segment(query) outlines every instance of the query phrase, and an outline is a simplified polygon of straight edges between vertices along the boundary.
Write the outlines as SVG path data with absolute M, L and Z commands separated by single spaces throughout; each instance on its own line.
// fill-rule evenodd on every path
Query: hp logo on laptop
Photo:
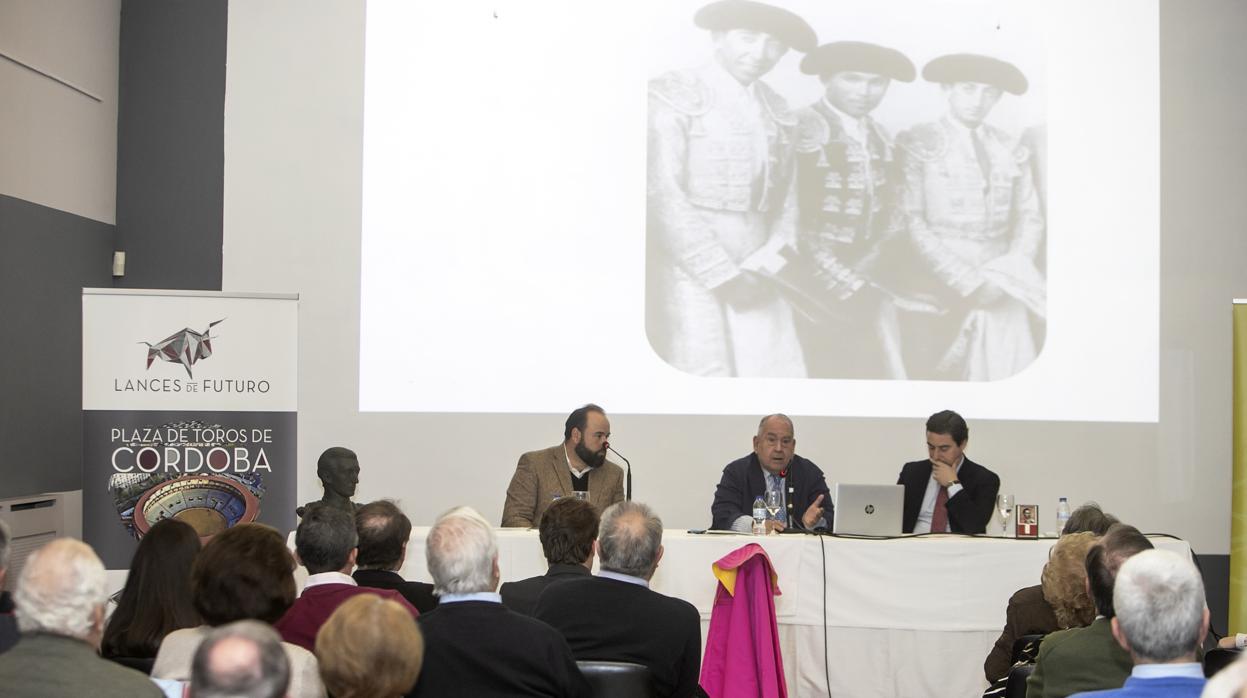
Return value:
M 873 514 L 875 510 L 874 506 L 870 504 L 868 504 L 864 509 L 865 513 L 869 515 L 869 514 Z

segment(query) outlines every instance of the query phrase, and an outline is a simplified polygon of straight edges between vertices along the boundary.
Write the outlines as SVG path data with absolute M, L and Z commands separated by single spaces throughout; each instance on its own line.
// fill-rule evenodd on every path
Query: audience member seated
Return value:
M 356 563 L 358 538 L 353 517 L 341 510 L 324 505 L 308 508 L 299 524 L 295 536 L 296 555 L 309 574 L 302 593 L 290 608 L 274 625 L 285 641 L 311 651 L 314 647 L 316 634 L 323 624 L 342 602 L 355 595 L 368 592 L 397 601 L 415 617 L 419 613 L 398 591 L 361 587 L 350 575 Z
M 1099 537 L 1090 532 L 1065 534 L 1050 550 L 1050 558 L 1041 575 L 1041 590 L 1044 599 L 1053 610 L 1059 629 L 1079 628 L 1087 626 L 1094 621 L 1097 614 L 1095 604 L 1091 597 L 1087 582 L 1086 559 L 1091 548 L 1098 543 Z
M 362 506 L 355 515 L 358 542 L 357 567 L 352 576 L 359 586 L 398 591 L 413 606 L 422 613 L 432 610 L 438 604 L 431 584 L 405 580 L 398 573 L 405 561 L 406 548 L 412 527 L 409 519 L 393 501 L 380 500 Z
M 172 631 L 201 625 L 201 620 L 194 606 L 191 591 L 191 571 L 194 560 L 201 546 L 198 534 L 192 526 L 180 520 L 169 518 L 157 522 L 141 540 L 133 557 L 125 585 L 116 608 L 107 622 L 101 646 L 101 656 L 109 657 L 154 658 L 164 637 Z
M 527 615 L 532 615 L 538 598 L 544 589 L 557 582 L 588 577 L 593 564 L 594 544 L 598 534 L 599 518 L 597 511 L 589 502 L 574 498 L 561 498 L 549 506 L 541 517 L 538 534 L 549 566 L 545 575 L 503 584 L 500 589 L 502 603 L 512 610 Z
M 152 678 L 190 682 L 194 654 L 212 628 L 243 620 L 254 620 L 271 624 L 282 616 L 294 603 L 296 588 L 293 573 L 295 562 L 280 533 L 268 526 L 256 523 L 244 523 L 232 527 L 213 537 L 197 556 L 192 568 L 191 591 L 195 607 L 206 625 L 172 632 L 161 643 L 152 672 Z M 307 649 L 288 643 L 281 643 L 291 669 L 290 698 L 319 698 L 325 695 L 314 656 Z
M 291 667 L 279 636 L 271 627 L 257 621 L 245 620 L 232 623 L 213 629 L 207 633 L 194 654 L 189 698 L 280 698 L 285 695 L 290 682 Z
M 1086 589 L 1085 559 L 1087 551 L 1097 540 L 1096 534 L 1088 532 L 1066 534 L 1050 549 L 1049 558 L 1041 575 L 1041 585 L 1020 589 L 1010 597 L 1006 610 L 1006 624 L 984 664 L 985 675 L 990 683 L 1006 678 L 1014 661 L 1012 654 L 1015 641 L 1026 635 L 1038 634 L 1043 635 L 1059 629 L 1087 626 L 1095 617 L 1094 605 Z
M 427 565 L 440 598 L 438 607 L 418 619 L 425 643 L 425 663 L 412 695 L 421 698 L 440 698 L 444 696 L 471 696 L 475 698 L 514 698 L 526 696 L 590 696 L 590 687 L 578 669 L 565 640 L 556 630 L 534 619 L 505 608 L 497 592 L 499 577 L 497 536 L 487 522 L 475 511 L 465 506 L 440 515 L 426 538 Z
M 1224 649 L 1242 649 L 1247 646 L 1247 633 L 1237 633 L 1219 638 L 1217 647 Z M 0 581 L 2 581 L 2 576 L 0 576 Z
M 1115 524 L 1088 552 L 1085 563 L 1088 587 L 1098 615 L 1087 627 L 1056 631 L 1046 636 L 1041 644 L 1035 669 L 1027 681 L 1027 698 L 1065 698 L 1073 693 L 1120 687 L 1130 673 L 1133 663 L 1129 655 L 1112 637 L 1111 620 L 1114 615 L 1113 596 L 1114 580 L 1122 564 L 1133 555 L 1153 548 L 1152 543 L 1133 526 Z
M 597 545 L 600 569 L 599 576 L 565 582 L 548 588 L 539 598 L 534 615 L 562 632 L 577 660 L 598 660 L 634 662 L 651 668 L 656 696 L 681 698 L 697 695 L 700 670 L 701 644 L 700 617 L 694 606 L 683 600 L 663 595 L 649 589 L 649 582 L 662 556 L 662 522 L 646 504 L 625 502 L 609 507 L 602 516 Z
M 1129 652 L 1134 664 L 1131 674 L 1121 688 L 1075 694 L 1083 698 L 1198 698 L 1206 682 L 1199 659 L 1200 649 L 1208 627 L 1210 617 L 1201 576 L 1190 560 L 1170 551 L 1150 550 L 1134 555 L 1121 566 L 1113 592 L 1115 615 L 1111 622 L 1113 635 L 1122 648 Z
M 1081 532 L 1090 532 L 1098 536 L 1103 536 L 1113 524 L 1120 523 L 1116 517 L 1103 511 L 1097 502 L 1087 502 L 1073 511 L 1061 532 L 1062 535 Z
M 1242 654 L 1239 658 L 1208 679 L 1200 698 L 1247 698 L 1247 654 Z
M 143 674 L 99 657 L 97 653 L 103 631 L 105 607 L 107 600 L 105 568 L 89 546 L 77 540 L 62 538 L 48 543 L 29 557 L 19 576 L 15 598 L 21 640 L 0 658 L 0 694 L 28 698 L 82 696 L 93 698 L 160 697 L 161 691 Z
M 19 634 L 16 619 L 14 613 L 14 606 L 9 592 L 3 590 L 6 577 L 10 546 L 10 534 L 6 523 L 0 519 L 0 653 L 7 651 L 18 641 Z
M 330 694 L 336 698 L 392 698 L 406 694 L 413 688 L 421 669 L 424 652 L 423 640 L 416 622 L 405 608 L 394 602 L 372 594 L 360 594 L 349 599 L 339 606 L 322 627 L 316 638 L 316 653 L 323 681 Z

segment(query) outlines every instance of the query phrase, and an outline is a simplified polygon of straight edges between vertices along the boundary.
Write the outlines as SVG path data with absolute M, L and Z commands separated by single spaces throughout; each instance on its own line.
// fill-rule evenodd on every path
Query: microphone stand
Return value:
M 793 504 L 792 499 L 794 496 L 794 487 L 789 484 L 786 477 L 785 479 L 786 495 L 785 499 L 787 511 L 787 515 L 790 529 L 804 528 L 803 522 L 800 517 L 794 518 Z
M 626 466 L 625 487 L 625 501 L 631 501 L 632 497 L 632 484 L 630 466 L 629 460 L 608 444 L 607 448 L 622 460 L 624 460 Z

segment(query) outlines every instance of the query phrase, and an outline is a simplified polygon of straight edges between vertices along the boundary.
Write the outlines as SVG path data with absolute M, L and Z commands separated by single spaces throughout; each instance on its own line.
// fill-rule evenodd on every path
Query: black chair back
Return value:
M 107 659 L 132 669 L 137 670 L 149 676 L 154 665 L 154 658 L 134 657 L 106 657 Z
M 1204 675 L 1209 678 L 1235 661 L 1241 656 L 1242 650 L 1235 648 L 1213 648 L 1205 653 L 1203 661 Z
M 1013 667 L 1010 672 L 1008 677 L 1005 694 L 1005 698 L 1025 698 L 1027 691 L 1026 681 L 1034 669 L 1035 665 L 1031 664 L 1025 664 Z
M 643 665 L 629 662 L 597 661 L 576 661 L 582 673 L 593 689 L 592 698 L 654 698 L 650 668 Z
M 1037 654 L 1038 644 L 1045 635 L 1042 633 L 1022 635 L 1015 640 L 1012 647 L 1011 661 L 1014 663 L 1026 659 L 1033 662 Z M 1028 646 L 1034 646 L 1034 652 L 1025 658 L 1023 654 Z

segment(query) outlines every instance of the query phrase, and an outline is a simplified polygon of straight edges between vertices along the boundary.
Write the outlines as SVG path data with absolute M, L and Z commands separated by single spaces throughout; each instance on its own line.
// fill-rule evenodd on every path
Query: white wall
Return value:
M 115 223 L 118 63 L 121 0 L 6 0 L 0 3 L 0 54 L 10 59 L 0 58 L 0 193 L 110 224 Z M 14 62 L 15 60 L 76 86 L 81 92 Z
M 359 453 L 363 469 L 358 500 L 396 496 L 418 524 L 453 505 L 467 503 L 497 521 L 505 488 L 519 453 L 559 442 L 564 415 L 357 413 L 364 4 L 345 1 L 248 0 L 230 5 L 225 136 L 225 290 L 300 292 L 300 501 L 319 497 L 314 458 L 328 445 L 349 445 Z M 996 470 L 1020 503 L 1039 503 L 1046 523 L 1061 494 L 1077 503 L 1091 498 L 1146 531 L 1171 533 L 1187 538 L 1198 553 L 1228 553 L 1230 462 L 1230 298 L 1247 295 L 1240 264 L 1247 256 L 1247 237 L 1240 234 L 1247 206 L 1235 193 L 1247 186 L 1240 141 L 1185 139 L 1162 145 L 1162 269 L 1160 423 L 1152 425 L 971 420 L 970 456 Z M 721 465 L 747 452 L 757 417 L 665 417 L 613 414 L 613 444 L 634 461 L 635 496 L 654 505 L 670 527 L 704 527 Z M 902 462 L 924 457 L 922 420 L 798 418 L 798 451 L 821 465 L 832 482 L 893 482 Z M 1162 23 L 1162 128 L 1167 137 L 1201 132 L 1210 101 L 1227 99 L 1203 70 L 1208 52 L 1182 44 L 1181 24 Z M 566 384 L 611 367 L 585 360 L 548 380 Z M 1218 11 L 1203 3 L 1172 4 L 1161 11 L 1196 16 Z M 757 415 L 785 409 L 782 395 L 759 395 Z M 1233 62 L 1215 63 L 1227 89 L 1238 89 Z M 429 95 L 431 109 L 454 109 L 453 101 Z M 455 341 L 430 330 L 428 341 Z M 1223 122 L 1243 110 L 1215 112 Z M 1225 25 L 1242 26 L 1241 10 Z

